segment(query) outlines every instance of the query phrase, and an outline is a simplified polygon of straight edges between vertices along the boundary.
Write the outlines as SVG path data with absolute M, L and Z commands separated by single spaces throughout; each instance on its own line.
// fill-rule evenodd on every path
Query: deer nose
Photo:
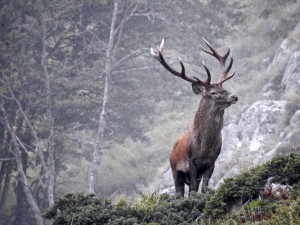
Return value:
M 238 97 L 235 95 L 231 95 L 230 94 L 229 99 L 233 101 L 238 101 Z

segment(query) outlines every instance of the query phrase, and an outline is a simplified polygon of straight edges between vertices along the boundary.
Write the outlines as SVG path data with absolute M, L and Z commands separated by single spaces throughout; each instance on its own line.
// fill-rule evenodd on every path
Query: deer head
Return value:
M 154 57 L 171 73 L 176 76 L 180 77 L 185 80 L 192 84 L 192 89 L 195 94 L 201 95 L 204 99 L 213 103 L 216 107 L 221 108 L 225 108 L 231 105 L 236 103 L 238 101 L 238 97 L 235 95 L 233 95 L 222 87 L 223 83 L 231 78 L 235 75 L 235 72 L 229 76 L 228 75 L 233 63 L 233 58 L 231 54 L 230 58 L 230 62 L 226 68 L 226 60 L 230 54 L 230 50 L 229 48 L 224 56 L 222 56 L 203 38 L 202 38 L 210 50 L 211 51 L 207 50 L 201 46 L 201 49 L 205 52 L 214 57 L 219 61 L 222 71 L 222 75 L 217 83 L 211 83 L 211 75 L 209 70 L 202 61 L 203 66 L 206 71 L 207 75 L 207 80 L 203 81 L 196 77 L 195 76 L 191 77 L 186 76 L 185 72 L 185 68 L 183 63 L 179 57 L 179 61 L 181 66 L 181 72 L 177 71 L 167 64 L 163 56 L 164 38 L 158 48 L 158 52 L 155 52 L 151 47 L 151 52 Z

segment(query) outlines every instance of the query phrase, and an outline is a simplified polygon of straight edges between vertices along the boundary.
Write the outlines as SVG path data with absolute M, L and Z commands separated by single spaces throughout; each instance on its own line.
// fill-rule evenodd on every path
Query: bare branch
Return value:
M 55 51 L 65 39 L 69 38 L 68 37 L 67 35 L 72 31 L 72 27 L 70 25 L 70 27 L 58 40 L 51 49 L 48 54 L 48 57 L 52 55 L 53 51 L 54 53 Z
M 123 27 L 127 21 L 131 18 L 138 8 L 138 4 L 137 2 L 133 2 L 127 9 L 125 15 L 122 19 L 120 23 L 115 29 L 113 34 L 114 38 L 116 34 L 122 29 L 123 29 Z
M 124 70 L 113 71 L 112 74 L 126 73 L 136 71 L 145 70 L 156 69 L 154 68 L 159 68 L 162 66 L 144 66 L 146 67 L 141 67 L 128 69 Z
M 37 134 L 37 133 L 34 128 L 27 116 L 23 109 L 23 108 L 20 102 L 16 96 L 15 97 L 14 93 L 11 88 L 10 84 L 6 81 L 1 81 L 4 82 L 7 87 L 12 99 L 16 102 L 21 113 L 32 134 L 35 141 L 36 147 L 36 152 L 38 155 L 41 161 L 42 165 L 44 169 L 47 169 L 46 163 L 42 152 L 41 151 L 39 145 L 40 140 Z M 2 72 L 3 77 L 7 80 L 6 75 Z
M 0 161 L 9 161 L 16 160 L 16 158 L 3 158 L 1 159 L 0 157 Z
M 131 53 L 130 53 L 119 60 L 115 63 L 114 62 L 113 68 L 117 67 L 119 65 L 125 61 L 129 60 L 130 59 L 138 56 L 146 52 L 147 51 L 149 50 L 146 48 L 141 48 L 143 49 L 138 49 Z
M 93 31 L 89 30 L 87 30 L 87 28 L 83 26 L 82 25 L 77 23 L 77 25 L 82 27 L 84 30 L 84 31 L 77 34 L 77 36 L 80 35 L 87 33 L 91 35 L 92 35 L 92 36 L 96 41 L 104 46 L 107 44 L 103 41 L 103 40 L 99 38 L 99 35 L 95 34 Z M 86 38 L 86 40 L 90 41 L 92 40 L 90 40 Z

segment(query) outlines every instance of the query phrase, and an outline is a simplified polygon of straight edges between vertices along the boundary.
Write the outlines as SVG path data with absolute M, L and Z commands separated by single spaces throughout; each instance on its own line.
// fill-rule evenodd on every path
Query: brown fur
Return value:
M 175 143 L 170 156 L 170 163 L 175 184 L 176 192 L 184 196 L 184 186 L 185 184 L 189 186 L 189 191 L 198 191 L 201 180 L 202 180 L 202 191 L 205 191 L 208 185 L 208 182 L 213 172 L 215 162 L 221 150 L 222 143 L 221 132 L 223 124 L 223 117 L 225 108 L 226 108 L 237 101 L 237 97 L 224 90 L 220 85 L 212 84 L 200 93 L 203 96 L 196 114 L 194 120 L 193 126 L 179 139 Z M 214 92 L 219 94 L 217 97 L 210 94 Z

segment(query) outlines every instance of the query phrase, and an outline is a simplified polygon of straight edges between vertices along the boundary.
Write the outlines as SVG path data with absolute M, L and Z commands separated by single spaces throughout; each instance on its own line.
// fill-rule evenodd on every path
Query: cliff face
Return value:
M 223 144 L 221 153 L 217 159 L 214 173 L 210 181 L 210 187 L 216 187 L 222 182 L 224 178 L 230 177 L 239 173 L 243 170 L 256 165 L 260 165 L 278 154 L 300 153 L 300 45 L 298 41 L 293 38 L 286 38 L 281 44 L 268 64 L 264 61 L 261 66 L 266 68 L 269 79 L 262 89 L 259 100 L 250 105 L 245 107 L 238 120 L 234 122 L 229 122 L 225 124 L 222 131 L 223 139 Z M 174 192 L 174 186 L 171 171 L 169 168 L 163 175 L 159 189 L 162 194 L 166 192 L 170 193 Z M 295 33 L 300 33 L 300 24 L 294 30 Z M 289 149 L 288 153 L 285 149 Z

